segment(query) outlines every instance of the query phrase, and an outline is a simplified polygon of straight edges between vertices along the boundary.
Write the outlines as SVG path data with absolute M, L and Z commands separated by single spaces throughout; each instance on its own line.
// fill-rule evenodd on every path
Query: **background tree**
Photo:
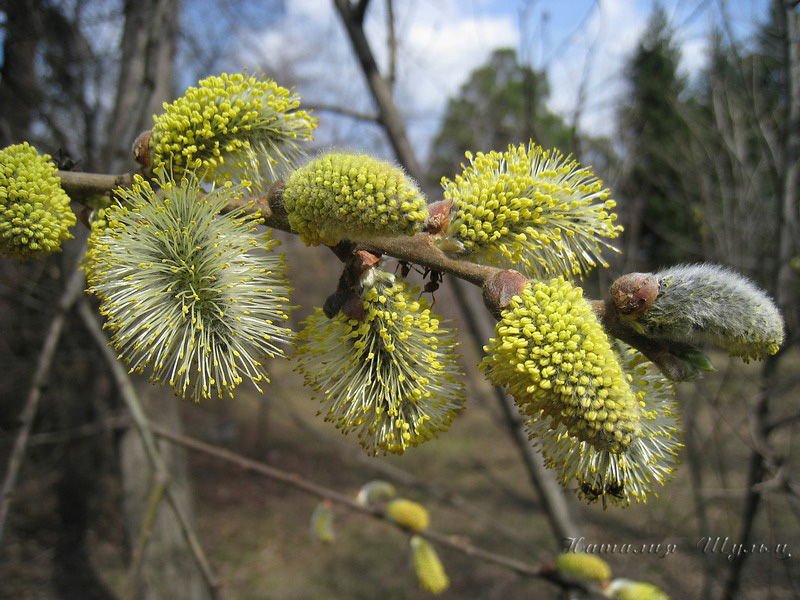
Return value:
M 532 140 L 545 147 L 556 147 L 567 153 L 572 152 L 575 133 L 559 116 L 552 113 L 545 104 L 549 94 L 546 75 L 520 63 L 515 50 L 511 49 L 495 50 L 485 65 L 475 70 L 461 88 L 458 97 L 450 99 L 439 131 L 434 139 L 429 160 L 429 180 L 436 185 L 442 176 L 451 176 L 458 172 L 466 151 L 486 151 L 503 148 L 511 144 Z
M 696 229 L 692 209 L 694 200 L 692 196 L 676 193 L 676 183 L 684 175 L 675 159 L 681 155 L 687 139 L 687 130 L 680 108 L 686 85 L 678 73 L 680 55 L 664 7 L 657 7 L 649 19 L 646 31 L 628 65 L 626 74 L 630 91 L 619 114 L 620 136 L 625 154 L 624 170 L 619 185 L 620 194 L 624 199 L 623 223 L 626 228 L 624 254 L 627 268 L 635 264 L 652 268 L 692 256 L 696 251 L 693 242 Z

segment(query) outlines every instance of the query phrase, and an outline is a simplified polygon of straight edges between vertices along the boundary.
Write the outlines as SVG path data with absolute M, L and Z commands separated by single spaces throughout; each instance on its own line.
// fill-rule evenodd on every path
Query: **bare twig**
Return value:
M 42 393 L 45 386 L 67 314 L 83 291 L 84 283 L 84 274 L 76 266 L 75 270 L 68 281 L 58 305 L 41 349 L 33 379 L 22 411 L 19 418 L 21 426 L 16 438 L 8 463 L 0 497 L 0 541 L 2 541 L 2 536 L 19 471 L 24 460 L 30 433 Z
M 378 506 L 363 506 L 350 497 L 310 481 L 295 473 L 291 473 L 245 457 L 226 449 L 217 447 L 163 428 L 150 422 L 149 427 L 155 435 L 191 450 L 205 454 L 252 472 L 286 484 L 322 499 L 326 499 L 355 511 L 390 523 L 402 531 L 407 531 L 404 527 L 389 519 L 382 508 Z M 600 597 L 587 587 L 563 579 L 546 564 L 536 566 L 474 546 L 463 539 L 463 537 L 427 530 L 415 533 L 465 555 L 477 558 L 506 568 L 522 576 L 545 579 L 565 589 L 577 589 L 593 597 Z
M 368 122 L 379 122 L 379 116 L 371 113 L 366 113 L 342 106 L 316 102 L 304 102 L 303 107 L 308 110 L 323 112 L 329 112 L 355 119 Z
M 363 22 L 359 20 L 359 8 L 353 9 L 349 0 L 333 0 L 341 16 L 354 50 L 379 109 L 380 121 L 385 128 L 390 141 L 399 160 L 414 179 L 422 181 L 423 172 L 405 132 L 402 118 L 392 98 L 391 88 L 388 82 L 380 74 L 363 28 Z M 367 3 L 362 0 L 359 6 Z
M 138 580 L 145 551 L 150 540 L 160 505 L 169 482 L 162 473 L 157 471 L 146 510 L 143 517 L 137 540 L 137 544 L 131 559 L 131 563 L 128 570 L 124 600 L 134 600 L 137 596 Z
M 387 42 L 389 54 L 389 64 L 387 78 L 390 88 L 394 87 L 396 76 L 397 41 L 396 34 L 395 25 L 394 4 L 393 0 L 386 0 L 387 21 L 388 37 Z
M 165 494 L 191 552 L 203 576 L 212 598 L 218 598 L 220 584 L 212 570 L 195 532 L 184 510 L 177 501 L 169 483 L 169 475 L 165 462 L 158 450 L 148 425 L 147 417 L 142 409 L 132 382 L 122 364 L 118 361 L 114 351 L 108 346 L 108 339 L 103 332 L 99 323 L 88 303 L 86 299 L 78 304 L 78 311 L 85 326 L 94 339 L 106 360 L 119 391 L 129 410 L 135 427 L 141 438 L 148 459 L 157 476 L 164 479 L 167 483 Z

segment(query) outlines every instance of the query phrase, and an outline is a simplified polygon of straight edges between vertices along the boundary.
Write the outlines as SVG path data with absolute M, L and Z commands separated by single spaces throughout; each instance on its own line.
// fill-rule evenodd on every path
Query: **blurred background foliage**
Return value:
M 654 582 L 677 598 L 795 598 L 800 596 L 800 513 L 797 441 L 800 426 L 798 332 L 798 94 L 797 5 L 776 0 L 750 37 L 733 34 L 723 3 L 695 2 L 713 22 L 706 67 L 690 79 L 680 72 L 680 48 L 668 11 L 657 5 L 624 70 L 625 86 L 611 137 L 587 136 L 579 126 L 579 109 L 570 119 L 548 109 L 548 73 L 522 61 L 514 49 L 498 48 L 468 78 L 429 129 L 430 151 L 420 148 L 426 187 L 435 200 L 440 177 L 458 173 L 466 151 L 486 151 L 529 140 L 573 154 L 611 186 L 625 232 L 610 272 L 599 272 L 584 283 L 590 296 L 599 297 L 614 276 L 682 262 L 710 261 L 727 265 L 752 278 L 778 300 L 788 324 L 785 350 L 759 365 L 712 354 L 718 372 L 677 388 L 686 430 L 684 464 L 659 498 L 644 506 L 612 511 L 578 504 L 570 492 L 563 500 L 587 541 L 677 543 L 679 552 L 668 557 L 607 555 L 616 575 Z M 311 38 L 275 54 L 253 42 L 259 31 L 280 26 L 286 6 L 280 0 L 182 3 L 177 0 L 1 0 L 0 147 L 26 140 L 60 160 L 63 168 L 102 172 L 132 171 L 129 145 L 165 102 L 205 75 L 255 66 L 283 85 L 294 85 L 322 119 L 316 147 L 352 147 L 390 156 L 391 150 L 363 80 L 335 89 L 320 85 L 318 41 Z M 468 406 L 447 435 L 401 457 L 366 459 L 352 441 L 314 417 L 316 407 L 288 362 L 271 364 L 272 383 L 263 398 L 251 390 L 235 401 L 190 405 L 156 389 L 148 403 L 152 419 L 350 494 L 374 477 L 390 479 L 406 494 L 430 506 L 434 529 L 465 536 L 485 547 L 534 563 L 560 550 L 492 391 L 475 368 L 481 351 L 464 336 L 463 366 L 468 384 Z M 69 318 L 38 414 L 0 555 L 0 598 L 114 598 L 121 592 L 135 529 L 136 474 L 148 468 L 126 448 L 123 410 L 101 359 L 77 319 Z M 337 543 L 329 548 L 314 541 L 306 528 L 315 500 L 272 482 L 253 478 L 205 457 L 174 455 L 174 472 L 192 510 L 202 540 L 230 598 L 421 598 L 402 536 L 382 524 L 337 511 Z M 5 465 L 45 331 L 88 232 L 80 224 L 61 254 L 29 264 L 0 260 L 0 464 Z M 555 597 L 552 587 L 444 550 L 441 555 L 452 581 L 449 598 Z M 297 305 L 295 325 L 336 287 L 336 258 L 283 234 Z M 140 597 L 174 597 L 157 581 L 175 579 L 189 597 L 204 597 L 191 562 L 181 557 L 180 538 L 152 542 L 149 563 L 171 563 L 167 576 L 155 568 Z M 783 562 L 767 554 L 734 561 L 697 551 L 696 542 L 706 535 L 767 544 L 787 543 L 794 557 Z M 436 308 L 462 331 L 468 328 L 449 284 L 436 291 Z M 395 57 L 390 36 L 386 81 L 394 82 Z M 336 73 L 337 60 L 356 60 L 332 54 L 322 68 Z M 393 3 L 372 0 L 391 19 Z

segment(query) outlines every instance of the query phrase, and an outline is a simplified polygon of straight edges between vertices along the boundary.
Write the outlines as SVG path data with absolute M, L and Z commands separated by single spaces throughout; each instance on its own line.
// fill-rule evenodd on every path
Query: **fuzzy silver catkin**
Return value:
M 747 359 L 762 359 L 769 354 L 775 354 L 783 340 L 783 320 L 777 308 L 769 296 L 744 277 L 717 265 L 706 264 L 676 266 L 656 273 L 659 287 L 657 300 L 636 319 L 637 328 L 650 337 L 665 339 L 694 346 L 710 343 L 725 349 L 729 354 Z

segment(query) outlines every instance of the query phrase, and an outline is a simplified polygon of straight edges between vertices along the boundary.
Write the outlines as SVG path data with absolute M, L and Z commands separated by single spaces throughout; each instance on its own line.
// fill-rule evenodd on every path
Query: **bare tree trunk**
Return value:
M 172 86 L 174 61 L 178 32 L 178 19 L 180 12 L 180 0 L 125 0 L 125 27 L 121 43 L 122 53 L 115 105 L 109 124 L 106 148 L 107 172 L 114 172 L 133 165 L 131 158 L 131 145 L 139 132 L 152 126 L 152 115 L 160 113 L 162 102 L 171 100 L 173 93 Z
M 161 600 L 170 598 L 203 599 L 211 598 L 208 588 L 187 545 L 178 521 L 167 502 L 161 502 L 142 558 L 137 597 L 141 600 Z M 136 429 L 132 428 L 124 436 L 120 448 L 123 483 L 125 521 L 131 548 L 136 547 L 151 491 L 155 482 L 155 475 Z M 136 386 L 141 403 L 150 414 L 158 414 L 158 426 L 182 434 L 179 406 L 180 400 L 141 379 Z M 192 497 L 184 450 L 171 444 L 160 443 L 159 450 L 169 470 L 169 485 L 176 500 L 186 515 L 192 516 Z
M 781 219 L 776 244 L 778 253 L 773 292 L 779 306 L 784 313 L 788 327 L 787 346 L 792 342 L 797 316 L 791 283 L 793 279 L 790 260 L 795 251 L 798 217 L 797 197 L 800 190 L 800 133 L 797 129 L 800 121 L 800 16 L 793 7 L 794 0 L 773 0 L 773 6 L 778 19 L 780 38 L 783 45 L 783 68 L 787 83 L 785 125 L 780 164 L 778 168 L 780 183 L 778 202 Z M 766 359 L 761 370 L 760 393 L 751 410 L 751 425 L 753 450 L 750 460 L 748 482 L 739 535 L 743 548 L 752 543 L 755 525 L 762 499 L 762 490 L 759 486 L 769 474 L 770 463 L 776 463 L 768 442 L 769 430 L 770 401 L 775 394 L 775 376 L 779 361 L 788 348 L 784 346 L 783 351 Z M 728 600 L 739 596 L 747 554 L 743 554 L 730 568 L 722 598 Z
M 41 38 L 41 24 L 38 11 L 40 0 L 15 0 L 7 3 L 5 7 L 7 22 L 5 28 L 5 39 L 3 47 L 3 60 L 0 72 L 0 148 L 22 141 L 28 132 L 41 98 L 41 91 L 37 82 L 36 53 Z
M 125 24 L 122 40 L 122 54 L 116 100 L 108 128 L 105 157 L 107 170 L 115 172 L 132 168 L 131 144 L 140 131 L 151 127 L 153 114 L 161 111 L 162 103 L 171 99 L 174 62 L 180 10 L 180 0 L 125 0 Z M 210 597 L 210 593 L 186 543 L 178 523 L 168 503 L 161 502 L 142 557 L 138 580 L 137 597 L 143 600 L 157 600 L 169 598 L 189 598 L 202 600 Z M 155 477 L 138 433 L 132 429 L 125 434 L 120 447 L 125 519 L 131 548 L 136 548 Z M 135 383 L 144 409 L 161 426 L 178 432 L 182 430 L 179 408 L 180 400 L 139 378 Z M 187 516 L 192 517 L 191 489 L 184 452 L 166 444 L 161 450 L 169 472 L 171 492 Z

